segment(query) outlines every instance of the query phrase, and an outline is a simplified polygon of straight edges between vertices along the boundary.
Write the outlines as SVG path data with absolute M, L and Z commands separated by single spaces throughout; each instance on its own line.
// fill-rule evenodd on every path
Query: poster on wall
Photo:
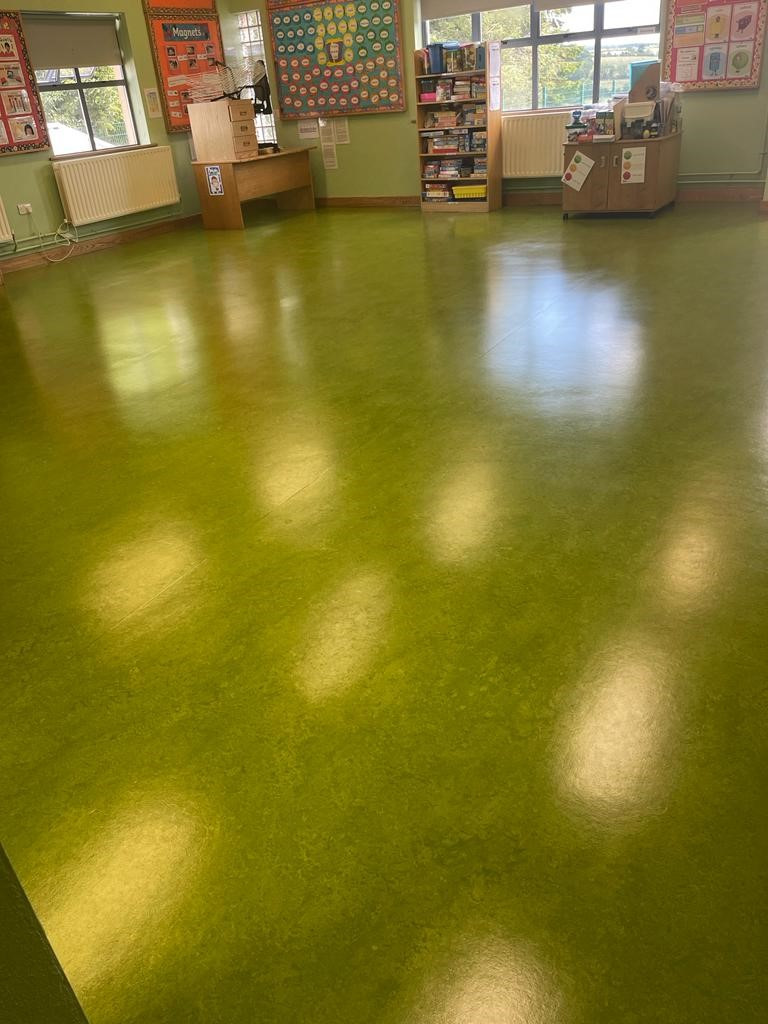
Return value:
M 405 89 L 400 32 L 399 0 L 357 0 L 344 3 L 308 2 L 304 0 L 268 0 L 269 18 L 278 84 L 278 93 L 281 116 L 287 119 L 342 116 L 361 114 L 399 112 L 405 110 Z
M 182 10 L 199 12 L 203 11 L 216 12 L 216 5 L 215 0 L 144 0 L 145 11 L 177 11 Z
M 749 0 L 745 2 L 725 3 L 721 0 L 694 3 L 689 0 L 668 0 L 665 53 L 663 74 L 665 79 L 678 83 L 686 90 L 713 90 L 759 88 L 765 25 L 768 0 Z
M 39 96 L 28 55 L 18 12 L 0 11 L 0 156 L 40 150 L 49 148 L 48 136 Z
M 186 4 L 183 10 L 145 9 L 157 74 L 160 81 L 160 92 L 167 130 L 171 132 L 188 131 L 190 123 L 187 111 L 196 83 L 216 69 L 217 62 L 223 63 L 224 57 L 218 17 L 215 11 L 211 14 L 200 14 Z

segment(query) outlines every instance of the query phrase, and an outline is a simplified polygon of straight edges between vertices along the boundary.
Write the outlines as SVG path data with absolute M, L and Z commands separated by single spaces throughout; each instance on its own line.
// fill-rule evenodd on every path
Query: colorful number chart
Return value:
M 293 119 L 404 111 L 405 103 L 398 0 L 360 0 L 344 3 L 309 3 L 292 0 L 271 0 L 269 15 L 277 75 L 280 111 L 283 118 Z
M 0 156 L 21 153 L 49 148 L 48 136 L 33 72 L 29 60 L 20 19 L 18 12 L 0 11 Z
M 681 84 L 685 90 L 714 90 L 755 88 L 759 86 L 768 0 L 748 0 L 744 2 L 725 3 L 721 0 L 694 3 L 689 0 L 668 0 L 666 39 L 663 74 L 666 79 Z

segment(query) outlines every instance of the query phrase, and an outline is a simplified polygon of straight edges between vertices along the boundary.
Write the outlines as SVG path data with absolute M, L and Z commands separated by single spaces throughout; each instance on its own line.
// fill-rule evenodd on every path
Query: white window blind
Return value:
M 421 16 L 424 21 L 449 17 L 457 15 L 477 13 L 489 10 L 499 10 L 504 8 L 529 5 L 530 0 L 421 0 Z M 562 6 L 561 2 L 558 6 Z
M 102 17 L 54 16 L 37 17 L 26 15 L 24 19 L 25 36 L 32 65 L 36 71 L 65 68 L 116 66 L 122 63 L 117 37 L 115 19 Z

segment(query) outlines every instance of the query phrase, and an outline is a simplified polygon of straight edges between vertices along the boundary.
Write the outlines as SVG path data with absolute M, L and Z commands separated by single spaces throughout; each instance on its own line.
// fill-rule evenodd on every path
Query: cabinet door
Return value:
M 660 205 L 658 184 L 659 170 L 659 153 L 662 140 L 625 140 L 611 144 L 608 197 L 608 209 L 612 211 L 639 212 L 654 210 Z M 644 166 L 638 156 L 644 152 L 645 157 Z
M 597 144 L 593 143 L 582 147 L 569 144 L 564 147 L 564 168 L 568 168 L 574 156 L 579 152 L 594 160 L 594 165 L 585 180 L 580 191 L 577 191 L 563 182 L 563 211 L 568 212 L 584 212 L 606 210 L 608 198 L 609 153 L 610 145 L 601 143 Z

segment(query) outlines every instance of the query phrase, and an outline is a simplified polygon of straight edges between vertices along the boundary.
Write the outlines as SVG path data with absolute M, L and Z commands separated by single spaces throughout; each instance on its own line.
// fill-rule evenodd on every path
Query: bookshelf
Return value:
M 502 177 L 500 87 L 500 44 L 496 42 L 461 44 L 459 48 L 434 46 L 414 52 L 417 99 L 417 135 L 419 148 L 421 208 L 423 212 L 485 213 L 500 209 Z M 432 74 L 428 72 L 436 61 L 444 69 Z

